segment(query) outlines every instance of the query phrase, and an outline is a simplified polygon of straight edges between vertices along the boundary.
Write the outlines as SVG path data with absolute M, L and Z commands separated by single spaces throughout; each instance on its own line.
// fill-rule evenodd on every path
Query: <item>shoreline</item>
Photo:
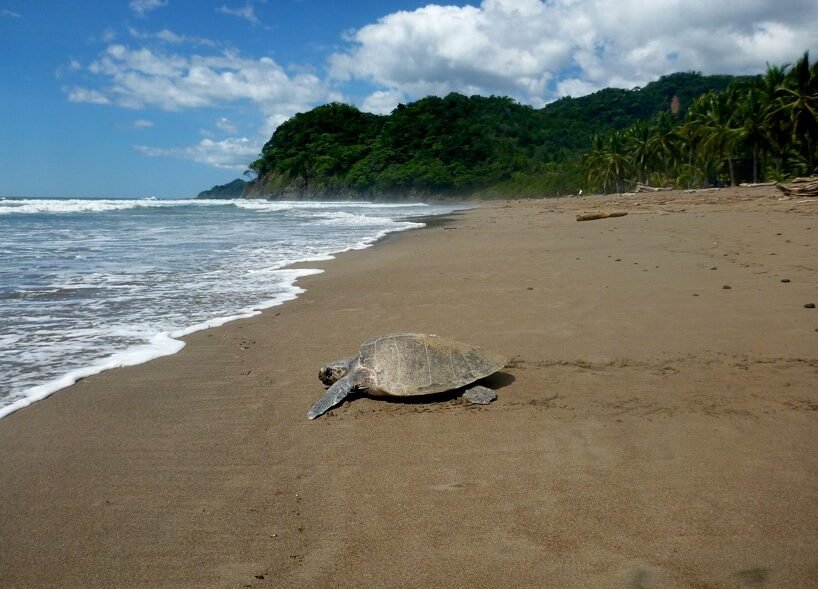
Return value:
M 298 586 L 621 586 L 688 587 L 810 586 L 818 573 L 818 466 L 814 459 L 818 318 L 805 304 L 818 301 L 813 257 L 818 210 L 760 189 L 713 192 L 485 203 L 442 223 L 313 265 L 326 272 L 298 280 L 304 294 L 260 315 L 189 335 L 182 351 L 141 365 L 102 372 L 0 421 L 0 534 L 2 587 L 94 586 L 259 587 Z M 437 333 L 485 347 L 513 359 L 491 382 L 499 399 L 487 407 L 466 405 L 457 397 L 404 404 L 357 396 L 312 422 L 305 413 L 323 391 L 316 372 L 324 362 L 351 355 L 366 336 L 396 331 Z M 627 210 L 625 217 L 577 223 L 577 213 Z
M 60 391 L 72 386 L 83 379 L 114 369 L 144 364 L 159 358 L 176 354 L 186 345 L 183 338 L 196 332 L 219 327 L 234 321 L 250 318 L 295 299 L 304 292 L 297 284 L 300 278 L 324 272 L 324 270 L 310 267 L 318 263 L 334 260 L 338 256 L 351 251 L 365 250 L 392 239 L 396 239 L 403 233 L 442 223 L 451 218 L 455 211 L 438 215 L 422 215 L 407 217 L 406 222 L 424 224 L 420 226 L 397 229 L 378 236 L 362 247 L 353 247 L 329 254 L 325 257 L 298 261 L 286 265 L 275 271 L 282 273 L 293 273 L 288 292 L 274 299 L 265 300 L 244 309 L 236 309 L 233 315 L 216 317 L 168 332 L 159 332 L 143 343 L 117 351 L 106 357 L 100 358 L 88 365 L 75 368 L 57 377 L 35 386 L 22 393 L 24 395 L 8 405 L 0 406 L 0 419 L 43 400 Z M 437 217 L 445 218 L 437 221 Z

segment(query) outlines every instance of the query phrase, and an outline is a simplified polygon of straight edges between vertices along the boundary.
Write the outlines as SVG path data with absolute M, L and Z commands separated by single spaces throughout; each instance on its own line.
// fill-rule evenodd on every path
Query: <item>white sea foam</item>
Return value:
M 164 200 L 153 198 L 143 199 L 0 199 L 0 214 L 70 213 L 97 213 L 142 208 L 164 208 L 184 206 L 225 206 L 234 202 L 229 200 L 199 200 L 195 199 L 173 200 Z
M 318 214 L 314 218 L 314 223 L 322 225 L 361 225 L 365 226 L 380 225 L 390 225 L 399 226 L 402 224 L 394 221 L 390 218 L 363 214 L 350 213 L 345 211 L 335 211 Z
M 165 333 L 159 333 L 152 338 L 149 343 L 133 347 L 113 354 L 104 359 L 87 366 L 72 370 L 62 376 L 31 388 L 26 391 L 25 396 L 16 400 L 10 404 L 0 408 L 0 419 L 37 401 L 44 399 L 57 391 L 72 385 L 81 379 L 110 369 L 140 364 L 159 357 L 174 354 L 184 347 L 184 343 L 169 336 Z
M 330 260 L 343 251 L 365 248 L 389 233 L 423 226 L 407 219 L 419 213 L 430 214 L 449 212 L 452 208 L 419 204 L 337 203 L 261 201 L 135 200 L 83 200 L 0 199 L 0 280 L 0 401 L 0 418 L 102 370 L 139 363 L 177 352 L 184 344 L 179 339 L 190 333 L 257 314 L 263 309 L 291 300 L 303 292 L 296 284 L 297 279 L 321 271 L 287 268 L 293 263 Z M 173 208 L 173 214 L 145 214 L 145 208 Z M 13 207 L 24 214 L 8 214 Z

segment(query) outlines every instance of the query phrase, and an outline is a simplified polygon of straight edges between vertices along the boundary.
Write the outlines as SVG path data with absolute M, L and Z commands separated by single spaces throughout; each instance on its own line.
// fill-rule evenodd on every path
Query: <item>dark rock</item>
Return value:
M 816 308 L 816 305 L 813 303 L 808 303 L 803 306 L 808 309 L 812 309 Z
M 791 281 L 790 279 L 784 278 L 786 279 L 781 279 L 781 282 L 784 283 L 790 283 Z
M 722 289 L 727 290 L 732 289 L 731 285 L 726 284 L 724 285 L 723 285 Z
M 484 386 L 476 386 L 469 389 L 464 393 L 463 397 L 471 403 L 486 405 L 497 399 L 497 395 L 495 391 Z

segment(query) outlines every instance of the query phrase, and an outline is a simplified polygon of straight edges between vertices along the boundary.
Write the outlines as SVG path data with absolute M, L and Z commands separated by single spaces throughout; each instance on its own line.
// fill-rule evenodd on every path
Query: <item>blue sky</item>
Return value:
M 372 112 L 387 113 L 398 103 L 447 92 L 506 95 L 538 107 L 563 95 L 579 96 L 607 86 L 631 88 L 676 71 L 698 70 L 707 73 L 757 73 L 768 63 L 787 64 L 809 49 L 818 58 L 818 4 L 812 0 L 737 0 L 728 4 L 702 0 L 651 2 L 644 0 L 493 0 L 435 3 L 393 0 L 345 2 L 318 0 L 182 0 L 60 1 L 0 0 L 0 196 L 189 197 L 206 188 L 239 177 L 277 126 L 293 114 L 338 99 Z

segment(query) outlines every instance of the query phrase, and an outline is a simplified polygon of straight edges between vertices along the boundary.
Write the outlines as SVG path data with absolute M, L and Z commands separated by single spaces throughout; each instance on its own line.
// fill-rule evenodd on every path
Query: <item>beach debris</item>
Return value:
M 816 307 L 817 306 L 813 303 L 808 303 L 804 305 L 805 308 L 810 309 L 815 309 Z
M 359 390 L 373 396 L 413 397 L 433 394 L 458 389 L 495 373 L 506 365 L 506 359 L 479 347 L 434 335 L 406 333 L 399 333 L 374 337 L 362 342 L 357 356 L 328 364 L 320 369 L 319 378 L 325 385 L 330 385 L 324 396 L 311 407 L 307 415 L 308 419 L 314 419 L 340 403 L 352 390 Z M 466 398 L 478 403 L 488 398 L 482 387 L 466 390 Z
M 782 281 L 780 282 L 785 283 L 790 283 L 791 281 L 790 279 L 786 278 L 780 280 Z
M 723 285 L 722 289 L 727 290 L 733 289 L 732 288 L 732 286 L 728 284 L 724 284 L 726 285 Z
M 649 185 L 641 183 L 637 183 L 633 191 L 635 193 L 653 192 L 668 191 L 673 190 L 673 187 L 653 187 Z
M 576 216 L 577 222 L 609 218 L 620 217 L 626 216 L 629 213 L 625 212 L 619 211 L 617 212 L 606 212 L 586 214 L 581 214 Z
M 801 177 L 794 179 L 791 183 L 787 184 L 777 183 L 776 187 L 781 191 L 788 196 L 803 197 L 818 197 L 818 177 L 812 176 L 814 177 Z

